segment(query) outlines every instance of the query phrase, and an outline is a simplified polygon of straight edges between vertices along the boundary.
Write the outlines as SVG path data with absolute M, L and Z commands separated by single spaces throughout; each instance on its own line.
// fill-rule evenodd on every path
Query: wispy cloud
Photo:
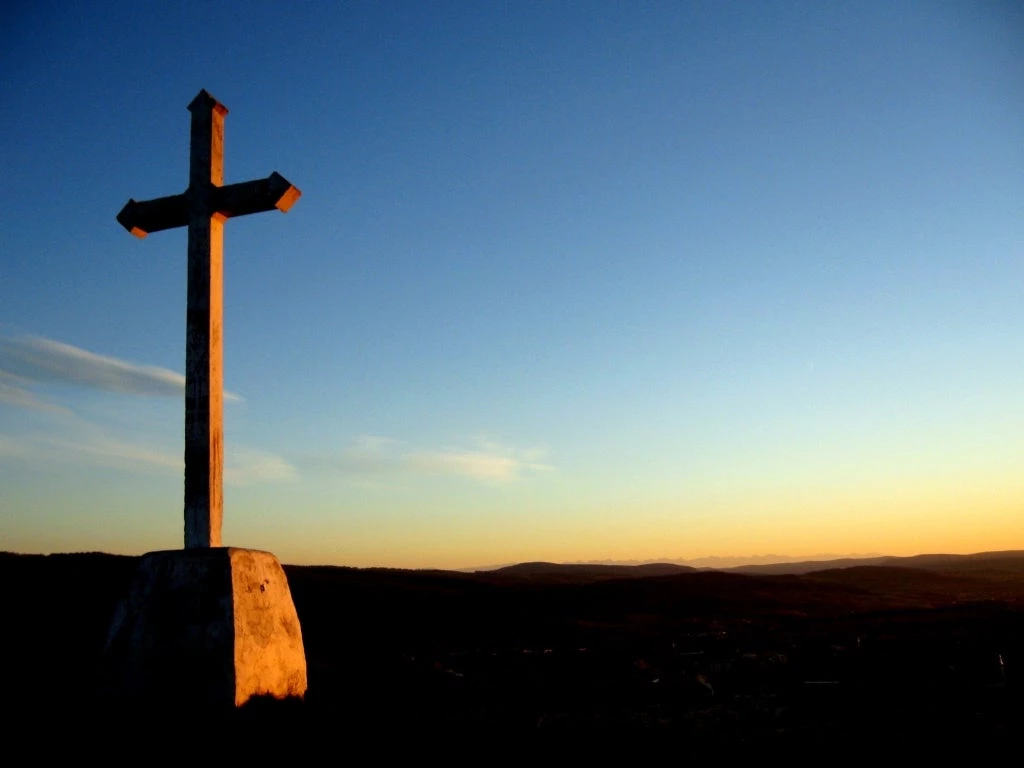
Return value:
M 43 400 L 24 386 L 29 383 L 24 378 L 16 376 L 0 369 L 0 404 L 46 412 L 66 414 L 71 412 L 62 406 Z
M 27 459 L 36 458 L 36 455 L 30 444 L 26 441 L 6 435 L 0 435 L 0 457 L 23 459 Z
M 0 403 L 43 410 L 57 408 L 38 397 L 30 389 L 35 385 L 58 384 L 103 391 L 141 396 L 180 397 L 184 395 L 185 377 L 181 374 L 165 368 L 137 364 L 116 358 L 102 355 L 64 343 L 36 336 L 0 338 Z M 241 400 L 236 394 L 225 393 L 225 400 Z
M 266 452 L 248 448 L 241 447 L 235 449 L 227 448 L 225 472 L 225 483 L 236 486 L 246 486 L 263 483 L 295 482 L 298 478 L 298 472 L 293 465 L 280 456 Z
M 183 467 L 182 459 L 160 448 L 110 436 L 92 425 L 82 423 L 70 433 L 58 436 L 50 434 L 6 435 L 0 434 L 0 456 L 39 462 L 52 466 L 69 463 L 109 467 L 134 471 L 172 470 L 181 471 Z
M 183 471 L 183 459 L 159 448 L 105 436 L 84 436 L 66 439 L 49 437 L 37 439 L 39 446 L 45 451 L 49 452 L 51 461 L 69 460 L 122 469 L 132 470 L 147 469 Z
M 472 447 L 456 446 L 433 449 L 418 448 L 405 442 L 385 437 L 364 435 L 357 438 L 340 455 L 328 458 L 320 457 L 309 462 L 314 466 L 353 476 L 458 476 L 484 482 L 510 482 L 530 473 L 547 471 L 552 468 L 541 461 L 544 452 L 540 449 L 520 450 L 491 441 L 477 440 Z
M 161 447 L 111 436 L 92 428 L 71 436 L 33 435 L 18 437 L 0 434 L 0 456 L 33 461 L 43 461 L 50 465 L 73 463 L 112 468 L 132 472 L 165 472 L 182 473 L 184 466 L 181 454 Z M 226 448 L 225 467 L 225 483 L 234 486 L 248 486 L 256 484 L 290 482 L 299 478 L 296 468 L 281 456 L 243 446 L 233 447 Z
M 0 337 L 0 405 L 58 414 L 63 418 L 50 421 L 41 431 L 18 434 L 0 434 L 0 458 L 58 465 L 64 463 L 107 467 L 129 472 L 183 472 L 182 451 L 142 433 L 130 435 L 107 424 L 93 422 L 45 398 L 55 391 L 44 387 L 66 386 L 136 396 L 184 398 L 185 377 L 169 369 L 132 363 L 41 337 Z M 295 467 L 281 456 L 256 449 L 229 443 L 225 448 L 225 484 L 237 486 L 294 481 L 299 477 Z M 240 400 L 239 396 L 225 393 L 225 399 Z
M 512 479 L 518 474 L 521 465 L 517 459 L 506 456 L 493 455 L 477 452 L 443 451 L 412 454 L 408 457 L 409 466 L 416 470 L 428 474 L 444 474 L 461 475 L 477 479 L 496 480 L 502 481 Z

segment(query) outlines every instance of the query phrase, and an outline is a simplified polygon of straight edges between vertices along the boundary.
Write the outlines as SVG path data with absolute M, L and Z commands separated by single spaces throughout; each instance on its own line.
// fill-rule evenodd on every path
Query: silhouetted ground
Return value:
M 988 747 L 1017 740 L 1024 718 L 1024 557 L 912 568 L 865 566 L 795 575 L 756 576 L 670 566 L 612 567 L 525 565 L 483 574 L 318 567 L 286 567 L 305 641 L 310 687 L 305 702 L 255 701 L 230 717 L 242 729 L 270 721 L 305 739 L 344 739 L 346 744 L 413 745 L 421 737 L 442 743 L 487 737 L 494 744 L 518 743 L 538 735 L 584 743 L 613 735 L 669 741 L 676 750 L 768 749 L 827 751 L 880 748 Z M 125 593 L 137 559 L 97 554 L 38 556 L 0 554 L 0 576 L 8 588 L 3 646 L 7 700 L 18 702 L 16 718 L 28 722 L 174 723 L 188 704 L 164 702 L 166 711 L 113 708 L 95 695 L 105 638 L 116 601 Z

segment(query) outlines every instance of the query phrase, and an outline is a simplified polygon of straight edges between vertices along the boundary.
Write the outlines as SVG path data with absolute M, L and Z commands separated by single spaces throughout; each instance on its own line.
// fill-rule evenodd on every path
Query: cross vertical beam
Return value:
M 185 548 L 220 547 L 223 515 L 223 478 L 224 456 L 223 417 L 223 226 L 228 218 L 277 209 L 286 213 L 302 193 L 276 172 L 264 179 L 223 186 L 223 136 L 226 108 L 203 89 L 189 105 L 191 116 L 189 185 L 184 193 L 142 202 L 130 199 L 116 218 L 131 233 L 143 239 L 148 233 L 187 225 L 188 231 L 187 307 L 186 316 L 185 458 Z
M 223 515 L 223 217 L 212 207 L 214 190 L 223 184 L 223 125 L 227 109 L 204 91 L 189 106 L 191 118 L 189 189 L 186 193 L 189 205 L 186 352 L 185 450 L 185 491 L 184 508 L 186 548 L 220 547 Z

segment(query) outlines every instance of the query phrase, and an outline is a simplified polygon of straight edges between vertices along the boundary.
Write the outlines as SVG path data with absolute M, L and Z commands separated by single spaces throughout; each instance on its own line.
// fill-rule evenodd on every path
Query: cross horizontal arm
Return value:
M 302 193 L 276 171 L 266 178 L 258 180 L 233 184 L 215 188 L 213 192 L 212 206 L 216 212 L 228 218 L 278 209 L 286 213 Z
M 154 200 L 145 200 L 140 203 L 130 199 L 118 215 L 118 221 L 137 238 L 144 238 L 149 232 L 156 232 L 188 224 L 188 202 L 183 194 Z
M 117 220 L 132 234 L 142 239 L 149 233 L 188 225 L 188 203 L 185 193 L 141 202 L 130 199 L 117 216 Z

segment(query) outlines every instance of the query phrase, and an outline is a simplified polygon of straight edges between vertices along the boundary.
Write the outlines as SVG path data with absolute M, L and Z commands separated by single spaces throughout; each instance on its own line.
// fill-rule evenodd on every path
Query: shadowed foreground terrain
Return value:
M 682 748 L 863 746 L 877 744 L 978 746 L 1010 742 L 1024 722 L 1024 553 L 989 553 L 969 557 L 935 556 L 895 561 L 897 565 L 865 565 L 800 573 L 753 574 L 698 570 L 676 565 L 596 566 L 532 563 L 480 573 L 285 566 L 303 629 L 309 672 L 306 702 L 254 702 L 232 717 L 243 721 L 271 717 L 307 732 L 358 741 L 419 733 L 457 739 L 479 736 L 514 738 L 542 734 L 581 738 L 618 733 L 670 737 Z M 8 587 L 4 658 L 18 660 L 6 669 L 6 692 L 25 719 L 76 720 L 107 714 L 95 691 L 105 637 L 116 601 L 125 593 L 138 558 L 98 554 L 2 555 L 0 573 Z

